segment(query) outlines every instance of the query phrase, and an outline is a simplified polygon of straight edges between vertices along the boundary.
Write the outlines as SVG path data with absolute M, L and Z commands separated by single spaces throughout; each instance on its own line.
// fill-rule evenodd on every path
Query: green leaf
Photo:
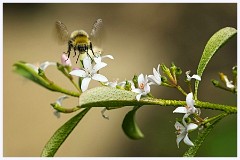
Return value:
M 43 87 L 52 91 L 59 92 L 76 97 L 79 97 L 80 94 L 77 92 L 67 90 L 60 87 L 52 82 L 50 82 L 46 80 L 39 75 L 38 74 L 35 70 L 28 65 L 27 64 L 27 63 L 21 61 L 16 63 L 12 66 L 16 67 L 14 69 L 14 71 L 17 73 L 34 82 Z
M 79 99 L 79 106 L 82 107 L 120 107 L 128 105 L 129 106 L 133 106 L 137 104 L 136 96 L 137 94 L 133 92 L 120 89 L 118 89 L 110 87 L 96 87 L 91 89 L 90 89 L 82 93 Z
M 236 35 L 237 31 L 235 28 L 227 27 L 225 27 L 217 32 L 211 37 L 207 43 L 203 52 L 203 54 L 201 58 L 198 66 L 197 73 L 201 77 L 208 63 L 212 57 L 227 41 L 235 35 Z M 197 96 L 198 87 L 200 81 L 195 81 L 195 100 Z
M 224 114 L 219 114 L 221 115 L 217 116 L 217 119 L 210 124 L 208 124 L 206 128 L 205 128 L 199 133 L 197 138 L 194 142 L 194 146 L 190 147 L 187 152 L 185 152 L 183 156 L 186 157 L 194 157 L 196 154 L 198 150 L 204 141 L 205 139 L 209 134 L 215 126 L 217 122 L 218 122 L 224 117 L 228 114 L 226 113 L 222 113 Z
M 135 116 L 136 112 L 139 107 L 137 108 L 135 108 L 127 113 L 124 118 L 122 125 L 122 128 L 125 134 L 130 138 L 136 140 L 144 138 L 144 136 L 140 129 L 139 128 L 135 120 Z
M 18 62 L 14 64 L 14 71 L 19 74 L 30 80 L 31 80 L 47 88 L 48 84 L 47 81 L 46 81 L 36 73 L 36 71 L 27 65 L 26 65 L 27 63 L 20 61 L 22 62 Z
M 73 117 L 57 130 L 51 138 L 47 143 L 44 148 L 41 155 L 43 157 L 53 157 L 59 148 L 66 139 L 70 134 L 76 126 L 80 121 L 86 114 L 90 109 L 91 108 L 87 108 L 85 109 Z

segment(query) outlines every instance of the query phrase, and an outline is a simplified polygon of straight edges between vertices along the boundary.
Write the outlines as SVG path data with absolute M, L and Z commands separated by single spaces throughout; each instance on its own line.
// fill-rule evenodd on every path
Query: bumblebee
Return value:
M 87 54 L 91 59 L 91 57 L 88 52 L 89 52 L 89 49 L 92 53 L 94 57 L 95 55 L 93 50 L 93 46 L 91 40 L 95 38 L 99 35 L 99 31 L 102 27 L 103 26 L 103 22 L 102 19 L 97 19 L 93 25 L 90 36 L 89 36 L 87 32 L 83 30 L 79 30 L 73 31 L 70 35 L 67 28 L 61 21 L 56 21 L 55 28 L 56 28 L 57 38 L 60 43 L 64 43 L 68 42 L 68 49 L 66 54 L 68 54 L 68 58 L 69 58 L 72 50 L 74 51 L 74 57 L 77 55 L 76 50 L 79 53 L 76 62 L 77 64 L 80 54 L 88 53 Z

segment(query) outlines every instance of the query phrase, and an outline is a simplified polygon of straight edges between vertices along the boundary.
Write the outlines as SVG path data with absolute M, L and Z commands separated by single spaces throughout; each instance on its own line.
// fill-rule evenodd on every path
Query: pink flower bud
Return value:
M 61 61 L 62 65 L 67 66 L 72 66 L 70 58 L 69 59 L 65 53 L 63 53 L 61 57 Z

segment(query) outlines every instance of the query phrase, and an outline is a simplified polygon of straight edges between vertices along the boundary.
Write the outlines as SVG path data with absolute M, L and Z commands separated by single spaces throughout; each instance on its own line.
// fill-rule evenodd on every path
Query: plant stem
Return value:
M 203 101 L 196 100 L 195 102 L 195 106 L 198 108 L 211 109 L 216 110 L 220 110 L 225 112 L 229 114 L 236 114 L 237 112 L 237 107 L 233 106 L 218 104 L 206 102 L 201 102 Z M 184 101 L 170 100 L 158 99 L 148 98 L 144 98 L 140 100 L 141 105 L 152 105 L 169 106 L 185 106 L 186 104 L 186 102 Z

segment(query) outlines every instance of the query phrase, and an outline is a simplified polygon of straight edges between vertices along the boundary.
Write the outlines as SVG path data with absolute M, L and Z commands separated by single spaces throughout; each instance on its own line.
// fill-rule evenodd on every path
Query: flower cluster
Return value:
M 142 96 L 146 96 L 149 92 L 150 94 L 150 85 L 161 85 L 161 75 L 159 71 L 160 65 L 160 63 L 157 68 L 157 71 L 154 67 L 153 70 L 153 75 L 145 75 L 145 76 L 141 73 L 136 79 L 136 83 L 135 83 L 131 80 L 125 81 L 118 83 L 116 82 L 118 81 L 113 82 L 109 82 L 105 83 L 105 85 L 116 88 L 121 88 L 127 90 L 129 90 L 133 92 L 137 93 L 136 100 L 139 101 Z
M 192 114 L 197 114 L 200 112 L 194 106 L 193 93 L 189 93 L 186 97 L 186 106 L 182 106 L 177 108 L 172 112 L 175 113 L 184 113 L 184 115 L 182 119 L 182 124 L 177 121 L 175 124 L 175 127 L 177 131 L 177 138 L 176 140 L 178 148 L 179 146 L 180 141 L 184 139 L 184 143 L 191 146 L 195 146 L 194 145 L 188 137 L 189 130 L 190 131 L 195 130 L 198 126 L 197 124 L 191 123 L 187 124 L 186 120 L 185 119 Z

